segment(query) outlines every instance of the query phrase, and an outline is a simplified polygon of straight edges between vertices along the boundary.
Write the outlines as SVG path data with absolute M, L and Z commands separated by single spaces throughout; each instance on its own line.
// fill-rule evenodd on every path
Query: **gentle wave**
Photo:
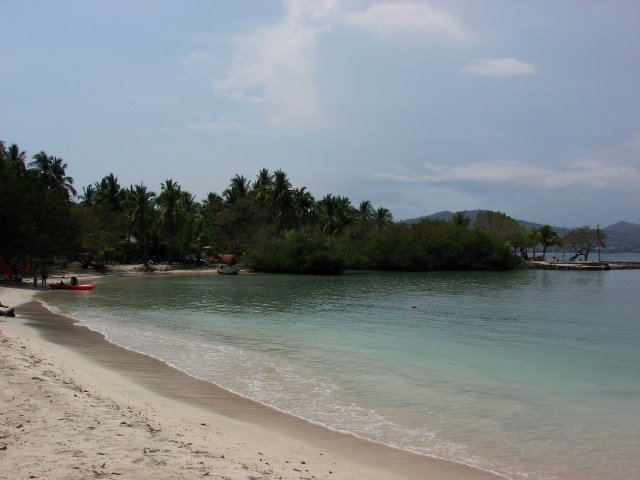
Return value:
M 369 275 L 337 279 L 270 277 L 244 278 L 239 282 L 179 279 L 164 279 L 105 282 L 93 297 L 50 296 L 53 310 L 74 317 L 122 347 L 151 355 L 186 373 L 273 408 L 320 425 L 408 451 L 462 463 L 517 479 L 573 478 L 574 472 L 592 470 L 596 479 L 604 461 L 617 463 L 615 475 L 606 469 L 607 478 L 627 478 L 638 466 L 631 454 L 639 445 L 634 433 L 637 394 L 638 325 L 633 312 L 638 273 L 606 272 L 613 275 L 577 276 L 560 272 L 531 272 L 512 275 Z M 608 430 L 614 424 L 619 438 L 612 452 Z M 583 303 L 566 302 L 578 293 L 585 294 Z

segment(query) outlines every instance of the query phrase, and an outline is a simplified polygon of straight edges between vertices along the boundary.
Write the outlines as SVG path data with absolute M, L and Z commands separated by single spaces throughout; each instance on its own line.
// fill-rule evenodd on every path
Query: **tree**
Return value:
M 129 221 L 130 232 L 142 243 L 143 249 L 144 260 L 147 261 L 149 257 L 148 253 L 149 241 L 149 237 L 152 228 L 154 217 L 153 203 L 156 196 L 154 192 L 148 190 L 142 182 L 141 184 L 130 187 L 126 195 L 126 208 Z
M 50 190 L 57 192 L 68 202 L 75 196 L 77 192 L 73 186 L 74 181 L 72 177 L 66 175 L 67 164 L 61 159 L 53 156 L 48 156 L 43 150 L 41 152 L 33 156 L 33 161 L 28 165 L 38 173 L 44 185 Z
M 455 213 L 451 219 L 452 224 L 465 229 L 469 228 L 471 221 L 470 217 L 463 212 L 460 211 Z
M 375 212 L 371 202 L 369 200 L 365 200 L 360 202 L 358 209 L 357 216 L 358 220 L 364 222 L 362 223 L 368 224 L 375 219 Z
M 523 229 L 515 219 L 501 212 L 483 211 L 478 214 L 474 227 L 478 230 L 482 230 L 490 234 L 499 241 L 504 244 L 509 246 L 516 251 L 522 243 L 522 234 Z
M 240 199 L 247 198 L 251 190 L 250 182 L 242 175 L 235 175 L 232 179 L 228 188 L 223 192 L 223 196 L 227 204 L 232 204 Z
M 3 156 L 3 159 L 6 163 L 8 168 L 14 172 L 18 174 L 24 173 L 26 170 L 26 160 L 27 156 L 25 151 L 20 150 L 17 144 L 14 143 L 7 149 Z
M 331 194 L 327 194 L 323 199 L 318 202 L 317 207 L 318 220 L 321 229 L 324 233 L 334 237 L 353 221 L 356 216 L 356 211 L 347 197 L 335 196 Z
M 180 207 L 182 220 L 181 220 L 180 229 L 178 233 L 178 244 L 181 255 L 188 254 L 198 257 L 203 246 L 206 245 L 202 241 L 201 234 L 203 230 L 203 223 L 201 214 L 201 205 L 195 201 L 195 196 L 186 191 L 181 191 Z
M 562 244 L 562 240 L 550 225 L 544 225 L 539 229 L 540 239 L 540 243 L 543 249 L 542 254 L 543 261 L 545 259 L 546 253 L 549 247 Z
M 383 229 L 389 225 L 393 223 L 393 217 L 391 211 L 383 207 L 379 207 L 376 211 L 375 209 L 374 219 L 377 229 L 379 230 Z
M 562 241 L 563 245 L 570 247 L 575 252 L 571 259 L 574 260 L 583 255 L 585 261 L 587 261 L 589 253 L 593 248 L 600 247 L 605 247 L 604 243 L 605 237 L 604 233 L 594 230 L 589 226 L 583 226 L 570 231 L 563 237 Z
M 278 170 L 273 174 L 273 191 L 271 204 L 275 215 L 275 219 L 278 233 L 281 235 L 293 224 L 293 216 L 294 210 L 293 199 L 291 189 L 291 184 L 285 172 Z
M 183 198 L 181 188 L 178 183 L 171 179 L 167 179 L 161 186 L 161 192 L 158 198 L 160 231 L 166 241 L 168 257 L 171 259 L 176 255 L 176 243 L 178 232 L 180 228 L 182 220 L 182 206 L 181 202 Z
M 252 190 L 255 197 L 259 204 L 267 204 L 271 200 L 274 184 L 274 175 L 267 169 L 263 167 L 258 174 L 253 184 L 253 188 Z
M 7 155 L 5 150 L 0 163 L 0 224 L 7 228 L 6 235 L 0 235 L 0 251 L 7 260 L 16 260 L 29 256 L 46 259 L 59 255 L 72 254 L 77 246 L 77 227 L 71 215 L 68 201 L 57 191 L 50 188 L 36 170 L 17 169 L 12 161 L 6 161 Z
M 522 259 L 528 260 L 528 250 L 531 249 L 534 261 L 536 257 L 536 248 L 541 242 L 541 235 L 539 230 L 534 227 L 527 230 L 521 228 L 520 239 L 520 251 Z
M 315 200 L 311 193 L 304 187 L 299 188 L 295 188 L 292 193 L 293 200 L 294 216 L 296 224 L 296 228 L 300 230 L 311 224 L 315 217 Z
M 83 188 L 83 193 L 79 197 L 81 205 L 88 206 L 95 205 L 96 199 L 96 189 L 94 185 L 89 185 Z
M 123 203 L 125 199 L 125 191 L 119 186 L 118 179 L 112 172 L 107 176 L 103 177 L 99 184 L 96 184 L 95 195 L 95 202 L 98 204 L 103 204 L 108 206 L 113 211 L 117 211 L 121 212 L 124 210 Z

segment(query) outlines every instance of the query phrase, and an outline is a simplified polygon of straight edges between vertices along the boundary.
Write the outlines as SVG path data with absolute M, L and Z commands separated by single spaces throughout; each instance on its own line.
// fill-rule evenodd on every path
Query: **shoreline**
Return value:
M 579 261 L 569 262 L 561 261 L 557 260 L 528 260 L 523 262 L 522 268 L 527 269 L 558 270 L 591 271 L 589 270 L 619 270 L 640 269 L 640 262 L 628 261 Z
M 119 347 L 109 342 L 100 334 L 47 310 L 32 297 L 43 289 L 12 287 L 0 287 L 0 299 L 6 304 L 17 307 L 18 317 L 7 319 L 0 324 L 2 368 L 23 379 L 17 383 L 3 377 L 4 391 L 26 389 L 21 396 L 39 405 L 37 419 L 27 420 L 40 426 L 40 434 L 30 436 L 27 428 L 10 431 L 10 417 L 25 417 L 16 396 L 2 399 L 9 404 L 0 433 L 0 456 L 14 478 L 28 476 L 83 478 L 81 471 L 114 478 L 137 478 L 148 475 L 158 478 L 182 478 L 186 472 L 200 476 L 214 474 L 230 479 L 263 478 L 298 479 L 302 478 L 373 479 L 430 478 L 445 480 L 506 478 L 473 467 L 400 450 L 327 429 L 244 398 L 182 372 L 157 359 Z M 49 444 L 50 453 L 36 463 L 24 462 L 42 452 L 42 431 L 52 436 L 64 429 L 69 444 L 80 443 L 62 453 Z M 52 398 L 64 394 L 67 401 L 60 404 L 78 421 L 97 411 L 93 425 L 75 426 L 55 415 L 47 415 Z M 99 441 L 86 437 L 87 430 L 96 432 L 97 424 L 104 431 Z M 168 273 L 194 274 L 199 272 L 174 270 Z M 104 418 L 117 418 L 105 429 Z M 134 442 L 124 449 L 123 430 L 127 433 L 126 442 Z M 38 366 L 44 363 L 50 366 L 43 372 Z M 75 390 L 73 398 L 68 395 L 69 389 Z M 45 386 L 49 393 L 41 395 Z M 78 397 L 85 403 L 78 406 Z

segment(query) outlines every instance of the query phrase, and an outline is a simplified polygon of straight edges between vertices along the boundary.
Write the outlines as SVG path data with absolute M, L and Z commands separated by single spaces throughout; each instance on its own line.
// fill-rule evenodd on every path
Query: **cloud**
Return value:
M 466 40 L 470 35 L 468 31 L 456 17 L 449 13 L 422 2 L 385 2 L 375 3 L 365 10 L 360 12 L 351 12 L 346 15 L 346 24 L 364 29 L 379 35 L 401 34 L 441 34 L 459 40 Z
M 199 130 L 211 132 L 215 132 L 233 130 L 240 130 L 245 128 L 245 125 L 237 122 L 202 122 L 200 123 L 191 123 L 187 124 L 187 127 L 193 130 Z
M 265 111 L 267 125 L 278 128 L 303 127 L 317 124 L 322 116 L 314 76 L 317 67 L 314 52 L 314 48 L 318 35 L 324 31 L 325 27 L 318 19 L 319 13 L 312 13 L 307 9 L 306 16 L 300 4 L 305 2 L 292 2 L 287 16 L 275 25 L 257 30 L 251 34 L 234 39 L 235 49 L 233 59 L 226 72 L 226 77 L 216 83 L 216 88 L 220 94 L 237 101 L 261 106 Z
M 204 67 L 209 66 L 212 62 L 211 55 L 207 52 L 192 52 L 185 56 L 180 60 L 183 66 L 187 68 L 198 67 Z
M 578 159 L 566 163 L 563 168 L 556 169 L 545 166 L 507 162 L 477 162 L 452 166 L 430 163 L 424 164 L 425 172 L 413 174 L 399 174 L 381 173 L 374 175 L 375 178 L 386 179 L 401 182 L 419 182 L 433 184 L 470 183 L 493 185 L 504 184 L 525 186 L 550 190 L 571 187 L 581 187 L 602 188 L 612 186 L 635 186 L 640 184 L 640 168 L 589 159 Z
M 512 58 L 508 57 L 506 58 L 493 58 L 476 59 L 471 62 L 461 70 L 466 73 L 488 76 L 507 76 L 532 74 L 536 72 L 535 66 L 531 64 Z
M 300 128 L 317 126 L 323 122 L 322 104 L 316 83 L 316 76 L 319 66 L 316 47 L 321 37 L 338 25 L 356 28 L 380 35 L 416 33 L 433 33 L 460 40 L 468 37 L 468 32 L 454 16 L 422 2 L 412 1 L 396 1 L 368 2 L 368 8 L 355 10 L 353 2 L 333 0 L 284 0 L 285 14 L 275 23 L 233 40 L 233 57 L 226 69 L 223 77 L 214 83 L 218 93 L 230 99 L 260 108 L 264 111 L 266 123 L 273 128 Z M 199 54 L 194 54 L 182 60 L 185 66 L 200 66 L 210 61 L 209 57 Z

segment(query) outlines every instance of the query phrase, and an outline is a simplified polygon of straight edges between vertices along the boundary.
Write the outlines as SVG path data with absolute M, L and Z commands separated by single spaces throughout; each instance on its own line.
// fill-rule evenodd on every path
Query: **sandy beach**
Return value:
M 33 478 L 149 478 L 172 479 L 195 478 L 244 479 L 478 479 L 499 477 L 466 466 L 401 451 L 328 430 L 266 407 L 184 374 L 150 357 L 122 349 L 104 340 L 102 336 L 47 310 L 32 297 L 41 290 L 26 285 L 17 286 L 7 282 L 0 285 L 0 300 L 17 310 L 17 318 L 0 317 L 1 416 L 0 425 L 0 478 L 12 479 Z

